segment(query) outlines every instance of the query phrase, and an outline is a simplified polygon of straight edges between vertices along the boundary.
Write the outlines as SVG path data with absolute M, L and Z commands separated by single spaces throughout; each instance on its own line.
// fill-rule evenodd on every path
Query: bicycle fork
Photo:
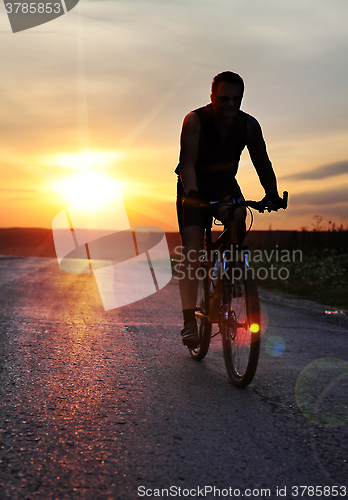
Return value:
M 222 303 L 221 314 L 222 316 L 221 321 L 228 323 L 229 319 L 230 307 L 230 299 L 232 279 L 232 273 L 229 277 L 229 271 L 232 271 L 232 265 L 227 265 L 229 264 L 226 260 L 226 253 L 224 250 L 222 261 Z

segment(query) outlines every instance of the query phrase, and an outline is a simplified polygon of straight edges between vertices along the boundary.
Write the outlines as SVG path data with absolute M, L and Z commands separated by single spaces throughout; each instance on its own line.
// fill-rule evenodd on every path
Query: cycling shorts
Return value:
M 219 220 L 224 224 L 230 221 L 234 220 L 234 216 L 235 208 L 230 206 L 217 208 L 215 207 L 201 207 L 197 208 L 193 207 L 189 207 L 182 203 L 185 195 L 181 182 L 179 177 L 178 181 L 177 198 L 177 214 L 180 233 L 183 228 L 191 226 L 198 226 L 204 229 L 212 227 L 212 221 L 213 217 Z M 238 201 L 244 200 L 243 196 L 240 191 L 224 197 L 222 201 L 230 201 L 234 199 Z

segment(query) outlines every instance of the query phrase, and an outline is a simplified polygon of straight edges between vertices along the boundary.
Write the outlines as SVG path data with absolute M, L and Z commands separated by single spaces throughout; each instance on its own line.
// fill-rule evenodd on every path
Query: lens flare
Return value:
M 310 424 L 310 439 L 313 455 L 319 467 L 324 474 L 330 481 L 337 485 L 343 485 L 348 483 L 348 476 L 346 452 L 346 446 L 338 446 L 338 443 L 345 443 L 347 435 L 346 429 L 346 425 L 339 425 L 334 427 L 330 426 L 325 426 L 319 425 L 312 421 Z
M 336 426 L 348 422 L 348 405 L 347 401 L 348 381 L 348 362 L 339 358 L 328 357 L 319 359 L 309 364 L 301 373 L 296 382 L 295 391 L 296 400 L 300 410 L 310 421 L 322 426 Z
M 285 343 L 283 339 L 281 337 L 277 336 L 272 336 L 267 339 L 265 344 L 265 348 L 268 354 L 274 357 L 276 357 L 282 355 L 285 350 Z

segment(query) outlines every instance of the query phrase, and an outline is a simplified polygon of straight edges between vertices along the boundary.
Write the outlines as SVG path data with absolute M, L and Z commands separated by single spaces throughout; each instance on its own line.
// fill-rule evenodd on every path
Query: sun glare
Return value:
M 68 178 L 58 183 L 53 186 L 54 190 L 59 193 L 62 198 L 66 203 L 75 205 L 86 210 L 93 210 L 102 206 L 114 199 L 122 196 L 123 184 L 115 178 L 97 173 L 91 173 L 89 174 L 79 175 Z
M 54 156 L 49 159 L 50 163 L 60 166 L 71 168 L 77 170 L 89 170 L 98 167 L 109 167 L 113 166 L 115 162 L 119 160 L 123 153 L 117 151 L 97 150 L 91 151 L 87 150 L 74 153 L 68 153 Z
M 46 162 L 60 167 L 66 167 L 76 171 L 76 174 L 57 182 L 52 185 L 53 189 L 58 193 L 64 202 L 70 205 L 73 204 L 86 211 L 98 208 L 115 199 L 121 197 L 124 186 L 120 181 L 107 174 L 107 171 L 115 165 L 122 155 L 121 152 L 113 150 L 83 150 L 76 152 L 50 156 L 45 159 Z

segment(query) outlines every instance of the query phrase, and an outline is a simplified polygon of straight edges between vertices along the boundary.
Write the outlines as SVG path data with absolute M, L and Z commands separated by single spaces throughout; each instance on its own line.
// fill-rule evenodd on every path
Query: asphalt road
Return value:
M 277 297 L 267 294 L 263 303 L 265 330 L 258 371 L 252 384 L 246 389 L 235 388 L 228 379 L 223 361 L 220 340 L 216 337 L 205 360 L 199 363 L 192 360 L 180 341 L 181 315 L 177 283 L 175 279 L 157 294 L 119 310 L 104 312 L 93 275 L 64 274 L 53 259 L 0 258 L 0 299 L 2 315 L 0 322 L 0 389 L 1 393 L 0 428 L 0 499 L 87 499 L 188 498 L 220 498 L 242 497 L 257 498 L 296 498 L 296 486 L 328 486 L 321 498 L 342 498 L 348 482 L 347 429 L 348 386 L 344 360 L 348 361 L 348 331 L 344 323 L 332 321 L 308 303 L 274 301 Z M 320 487 L 313 497 L 310 490 L 298 490 L 297 498 L 319 498 Z M 296 395 L 303 411 L 314 415 L 313 423 L 299 410 Z M 286 348 L 281 355 L 272 348 L 273 342 Z M 168 496 L 157 489 L 168 488 Z

